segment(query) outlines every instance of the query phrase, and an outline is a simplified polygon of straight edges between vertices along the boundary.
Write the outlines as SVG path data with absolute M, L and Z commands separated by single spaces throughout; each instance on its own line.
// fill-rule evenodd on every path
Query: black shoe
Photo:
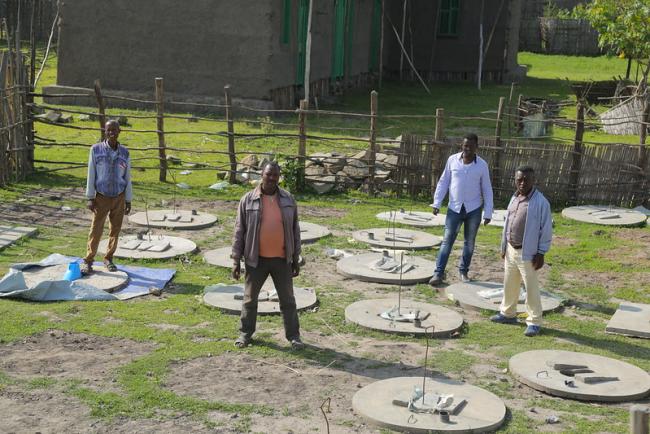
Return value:
M 234 342 L 235 347 L 242 349 L 250 345 L 252 340 L 251 338 L 245 335 L 240 335 Z
M 301 341 L 300 336 L 290 340 L 291 348 L 294 350 L 301 350 L 305 348 L 305 344 Z

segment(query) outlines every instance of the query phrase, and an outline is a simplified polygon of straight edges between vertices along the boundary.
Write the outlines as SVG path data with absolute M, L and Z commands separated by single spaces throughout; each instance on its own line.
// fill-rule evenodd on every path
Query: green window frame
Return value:
M 290 44 L 291 28 L 292 20 L 291 22 L 292 8 L 292 0 L 284 0 L 283 4 L 282 27 L 281 38 L 280 42 L 283 44 Z
M 460 6 L 460 0 L 440 0 L 440 11 L 438 27 L 438 35 L 441 36 L 454 37 L 459 35 L 458 26 Z

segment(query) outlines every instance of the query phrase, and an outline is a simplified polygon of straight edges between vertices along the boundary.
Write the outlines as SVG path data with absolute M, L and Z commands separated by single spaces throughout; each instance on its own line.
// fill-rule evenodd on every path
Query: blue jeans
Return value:
M 459 265 L 459 271 L 462 273 L 467 273 L 471 263 L 475 245 L 475 239 L 481 222 L 482 212 L 482 206 L 468 213 L 463 205 L 459 214 L 450 209 L 447 210 L 444 235 L 437 259 L 435 273 L 440 275 L 444 274 L 445 270 L 452 248 L 460 229 L 461 224 L 464 228 L 464 242 L 462 256 Z

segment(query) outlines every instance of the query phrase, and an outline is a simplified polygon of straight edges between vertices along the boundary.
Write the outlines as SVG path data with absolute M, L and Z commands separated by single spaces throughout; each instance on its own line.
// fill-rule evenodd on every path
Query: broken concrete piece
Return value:
M 585 373 L 586 374 L 576 374 L 574 377 L 576 381 L 581 382 L 587 384 L 594 384 L 613 381 L 619 381 L 619 378 L 615 376 L 601 376 L 593 374 L 589 374 Z

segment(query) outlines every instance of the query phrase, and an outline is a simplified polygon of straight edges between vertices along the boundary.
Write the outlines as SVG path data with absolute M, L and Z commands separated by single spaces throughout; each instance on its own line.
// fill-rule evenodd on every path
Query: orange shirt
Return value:
M 281 212 L 278 201 L 278 193 L 271 196 L 261 194 L 262 206 L 262 212 L 260 226 L 259 256 L 267 258 L 285 258 L 285 249 L 284 230 Z

